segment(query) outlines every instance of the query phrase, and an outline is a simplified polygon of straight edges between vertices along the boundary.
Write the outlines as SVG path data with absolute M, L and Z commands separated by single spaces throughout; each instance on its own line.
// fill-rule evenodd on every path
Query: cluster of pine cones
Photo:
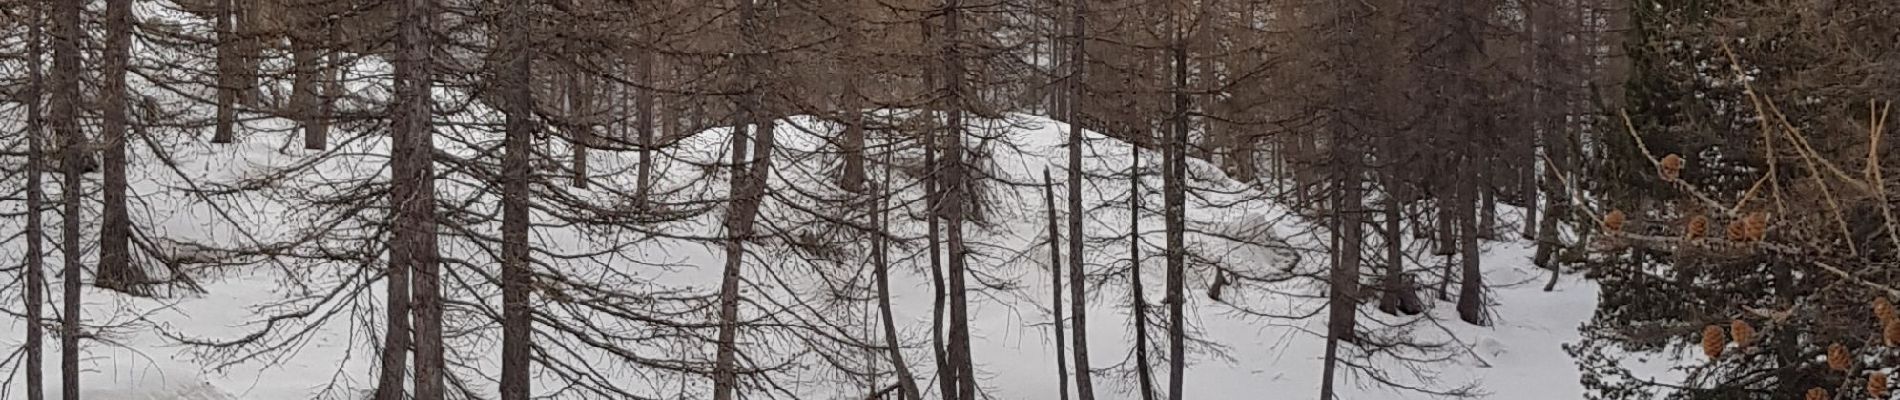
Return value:
M 1734 319 L 1726 331 L 1718 324 L 1707 325 L 1702 331 L 1701 346 L 1706 356 L 1712 359 L 1720 358 L 1731 342 L 1740 349 L 1749 350 L 1754 346 L 1757 332 L 1750 324 L 1740 319 Z M 1900 347 L 1900 316 L 1896 316 L 1896 310 L 1891 301 L 1883 296 L 1872 301 L 1873 309 L 1882 326 L 1883 341 L 1887 347 Z M 1826 354 L 1826 362 L 1831 370 L 1845 374 L 1853 371 L 1853 355 L 1845 345 L 1836 343 L 1829 345 Z M 1867 374 L 1866 391 L 1872 398 L 1883 399 L 1889 396 L 1889 378 L 1886 372 L 1875 370 Z M 1825 400 L 1830 399 L 1828 390 L 1822 388 L 1811 388 L 1806 395 L 1806 400 Z

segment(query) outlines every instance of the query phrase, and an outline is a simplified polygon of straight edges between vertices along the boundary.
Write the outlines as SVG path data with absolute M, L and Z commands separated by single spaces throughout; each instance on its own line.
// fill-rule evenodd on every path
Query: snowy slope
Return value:
M 90 324 L 114 326 L 100 333 L 113 344 L 90 344 L 82 358 L 86 399 L 224 399 L 351 398 L 373 386 L 378 323 L 379 305 L 380 281 L 333 299 L 313 299 L 323 288 L 365 284 L 355 265 L 312 262 L 260 262 L 225 268 L 205 278 L 208 294 L 176 299 L 136 299 L 89 289 L 84 317 Z M 281 133 L 257 133 L 230 147 L 179 140 L 159 144 L 178 166 L 175 173 L 147 148 L 135 149 L 134 191 L 149 201 L 135 210 L 134 219 L 164 238 L 242 248 L 311 232 L 333 233 L 321 242 L 342 248 L 359 245 L 369 222 L 326 226 L 336 211 L 299 207 L 301 198 L 324 193 L 329 182 L 381 177 L 387 143 L 365 138 L 340 142 L 332 152 L 349 155 L 302 167 L 318 154 L 280 147 L 297 139 Z M 1041 175 L 1046 168 L 1061 180 L 1066 162 L 1066 124 L 1021 115 L 1006 121 L 979 121 L 975 137 L 1008 138 L 969 143 L 992 160 L 980 167 L 996 182 L 982 187 L 992 205 L 988 222 L 971 226 L 971 268 L 999 287 L 972 297 L 973 348 L 983 388 L 998 399 L 1055 398 L 1054 342 L 1050 332 Z M 1449 304 L 1434 304 L 1428 324 L 1415 321 L 1405 334 L 1457 346 L 1459 354 L 1446 362 L 1410 366 L 1391 360 L 1374 362 L 1402 382 L 1438 388 L 1474 383 L 1494 398 L 1582 398 L 1574 365 L 1558 346 L 1577 337 L 1575 329 L 1593 310 L 1597 286 L 1567 276 L 1554 293 L 1540 291 L 1544 272 L 1531 267 L 1527 243 L 1489 244 L 1483 266 L 1495 300 L 1496 326 L 1483 328 L 1458 323 Z M 1188 369 L 1187 399 L 1251 399 L 1266 394 L 1305 399 L 1318 391 L 1323 316 L 1294 321 L 1249 317 L 1200 295 L 1212 277 L 1204 264 L 1189 272 L 1189 322 L 1221 351 L 1195 353 Z M 723 206 L 709 213 L 608 237 L 571 227 L 536 228 L 536 247 L 566 252 L 608 251 L 598 262 L 571 262 L 555 267 L 572 276 L 618 282 L 629 287 L 707 294 L 715 290 L 723 254 L 714 242 L 697 239 L 719 235 Z M 1263 271 L 1321 269 L 1324 257 L 1295 255 L 1322 249 L 1313 226 L 1253 189 L 1224 178 L 1212 166 L 1196 162 L 1189 168 L 1202 195 L 1190 196 L 1189 219 L 1192 228 L 1236 234 L 1239 239 L 1189 235 L 1195 254 L 1225 266 Z M 825 218 L 863 218 L 862 214 L 833 215 L 800 206 L 846 196 L 832 185 L 836 159 L 823 151 L 836 128 L 809 117 L 781 120 L 773 186 L 778 189 L 762 211 L 762 229 L 794 236 L 846 236 Z M 715 129 L 688 139 L 656 166 L 662 202 L 687 207 L 726 196 L 724 170 L 702 167 L 725 157 L 729 130 Z M 913 369 L 928 378 L 931 287 L 927 261 L 918 241 L 893 250 L 895 309 Z M 1089 237 L 1101 240 L 1086 253 L 1092 271 L 1126 267 L 1127 227 L 1125 179 L 1099 178 L 1083 189 Z M 1125 362 L 1132 342 L 1124 282 L 1105 282 L 1090 300 L 1090 347 L 1098 370 Z M 356 311 L 327 319 L 303 318 L 286 325 L 314 333 L 287 342 L 280 352 L 212 351 L 180 345 L 179 339 L 230 340 L 258 330 L 262 314 L 301 308 Z M 791 245 L 770 239 L 752 246 L 746 273 L 793 277 L 805 270 L 869 277 L 861 262 L 833 263 L 809 260 Z M 604 206 L 624 203 L 620 190 L 633 186 L 634 153 L 594 152 L 590 161 L 599 184 L 587 191 L 550 183 L 548 188 Z M 1279 284 L 1248 284 L 1232 290 L 1251 304 L 1296 314 L 1323 307 L 1322 288 L 1297 280 Z M 799 398 L 862 398 L 865 388 L 841 383 L 834 373 L 815 368 L 787 373 L 786 391 Z M 1157 154 L 1143 153 L 1147 214 L 1142 219 L 1143 254 L 1154 255 L 1162 242 Z M 1084 172 L 1109 176 L 1129 168 L 1128 145 L 1090 133 Z M 299 178 L 222 197 L 194 197 L 177 187 L 237 182 L 295 168 Z M 465 176 L 439 183 L 443 201 L 469 201 L 477 211 L 497 207 L 492 193 Z M 631 385 L 660 398 L 699 398 L 710 382 L 674 378 L 637 380 Z M 1382 387 L 1366 377 L 1345 376 L 1345 399 L 1426 399 L 1425 394 Z M 451 344 L 478 374 L 493 377 L 499 350 L 493 341 L 474 340 Z M 481 150 L 500 139 L 479 133 L 450 132 L 437 142 L 451 155 L 492 160 Z M 1096 384 L 1104 399 L 1133 399 L 1134 378 L 1120 367 L 1098 373 Z M 466 235 L 444 238 L 444 252 L 488 269 L 493 261 Z M 920 201 L 903 204 L 893 231 L 916 239 L 923 231 Z M 1159 305 L 1163 279 L 1159 257 L 1142 264 L 1148 301 Z M 805 316 L 872 321 L 864 304 L 809 311 Z M 822 281 L 797 280 L 747 290 L 808 295 L 823 288 Z M 816 362 L 777 349 L 788 343 L 760 340 L 745 350 L 815 366 Z M 920 199 L 922 187 L 900 170 L 893 179 L 902 199 Z M 709 360 L 711 349 L 628 345 Z M 603 368 L 601 379 L 626 380 L 647 376 L 635 367 Z M 475 290 L 460 297 L 494 305 L 494 290 Z M 846 255 L 869 255 L 861 241 L 842 240 Z M 547 313 L 572 318 L 598 318 L 597 314 L 542 309 Z M 8 342 L 19 342 L 20 322 L 7 319 Z M 599 354 L 575 354 L 572 359 L 611 362 Z M 567 154 L 560 143 L 545 144 L 547 154 Z M 539 387 L 554 387 L 559 378 L 542 374 Z M 893 156 L 901 160 L 921 157 L 913 148 Z M 473 224 L 492 233 L 499 227 L 491 221 Z M 48 360 L 57 360 L 56 342 L 49 341 Z M 471 383 L 492 391 L 491 381 Z M 48 380 L 57 383 L 56 363 Z

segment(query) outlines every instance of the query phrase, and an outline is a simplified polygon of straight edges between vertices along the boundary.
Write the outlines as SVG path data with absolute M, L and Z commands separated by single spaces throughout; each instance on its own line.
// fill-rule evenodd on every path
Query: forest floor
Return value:
M 321 303 L 325 310 L 351 309 L 354 315 L 292 325 L 315 332 L 282 351 L 238 361 L 179 344 L 179 338 L 231 339 L 256 330 L 260 307 L 302 295 L 276 264 L 222 269 L 202 278 L 205 293 L 158 299 L 130 297 L 86 287 L 83 315 L 88 325 L 105 326 L 83 352 L 81 386 L 86 399 L 179 400 L 351 398 L 373 386 L 380 282 L 357 300 Z M 1037 116 L 990 122 L 986 131 L 1014 139 L 971 144 L 993 160 L 983 167 L 1002 184 L 988 186 L 992 216 L 971 231 L 972 268 L 997 286 L 971 297 L 974 356 L 982 387 L 996 399 L 1055 399 L 1055 342 L 1049 329 L 1047 260 L 1041 174 L 1047 167 L 1062 181 L 1067 126 Z M 1503 233 L 1510 240 L 1486 243 L 1482 261 L 1494 326 L 1477 327 L 1458 322 L 1451 302 L 1430 301 L 1427 315 L 1389 318 L 1363 304 L 1364 323 L 1397 325 L 1385 332 L 1448 345 L 1445 360 L 1410 362 L 1353 351 L 1390 380 L 1439 390 L 1470 384 L 1493 399 L 1580 399 L 1583 395 L 1576 366 L 1560 346 L 1578 339 L 1577 327 L 1591 316 L 1597 299 L 1597 284 L 1566 274 L 1551 293 L 1541 290 L 1549 273 L 1530 264 L 1531 243 Z M 1246 304 L 1250 310 L 1304 314 L 1323 307 L 1322 288 L 1310 281 L 1237 284 L 1226 303 L 1201 296 L 1212 276 L 1204 266 L 1189 272 L 1189 323 L 1210 346 L 1197 346 L 1187 370 L 1187 399 L 1309 398 L 1319 390 L 1324 313 L 1305 319 L 1266 318 L 1242 314 L 1232 304 Z M 259 132 L 228 148 L 182 141 L 160 144 L 178 167 L 170 170 L 149 149 L 135 155 L 133 189 L 144 201 L 133 215 L 155 235 L 184 241 L 231 242 L 250 234 L 278 238 L 306 222 L 307 212 L 278 197 L 243 197 L 199 201 L 179 188 L 188 182 L 228 182 L 291 165 L 315 155 L 282 147 L 297 137 Z M 1255 191 L 1225 178 L 1211 164 L 1191 164 L 1194 186 L 1211 194 L 1190 196 L 1189 225 L 1211 231 L 1246 232 L 1256 241 L 1241 243 L 1194 234 L 1188 240 L 1196 255 L 1230 268 L 1254 271 L 1323 269 L 1322 229 Z M 1091 298 L 1088 327 L 1098 392 L 1103 399 L 1135 399 L 1128 364 L 1133 340 L 1125 285 L 1118 281 L 1097 287 Z M 716 245 L 682 239 L 650 238 L 621 256 L 666 265 L 641 274 L 671 287 L 704 293 L 715 289 L 722 254 Z M 1093 178 L 1084 194 L 1092 243 L 1088 255 L 1092 272 L 1127 258 L 1126 179 Z M 721 158 L 727 131 L 717 128 L 680 144 L 684 150 L 663 160 L 659 176 L 677 197 L 724 195 L 725 175 L 691 166 Z M 893 284 L 896 319 L 908 344 L 922 344 L 929 334 L 931 286 L 926 261 L 914 246 L 897 250 Z M 825 124 L 795 117 L 779 130 L 784 150 L 773 187 L 812 186 L 828 179 L 830 161 L 819 156 Z M 1158 154 L 1145 152 L 1143 254 L 1160 255 Z M 1423 399 L 1430 395 L 1382 385 L 1350 368 L 1342 373 L 1343 399 Z M 1127 145 L 1091 133 L 1086 173 L 1108 175 L 1129 165 Z M 814 376 L 789 381 L 801 398 L 861 398 L 864 390 Z M 790 198 L 769 203 L 763 215 L 787 233 L 807 226 Z M 327 178 L 379 173 L 381 158 L 325 160 Z M 1163 262 L 1158 256 L 1144 261 L 1145 292 L 1159 322 Z M 495 344 L 485 342 L 451 346 L 469 352 L 468 366 L 492 374 Z M 596 152 L 593 161 L 602 175 L 629 170 L 633 153 Z M 536 246 L 587 248 L 576 232 L 540 232 Z M 717 233 L 719 211 L 689 221 L 669 222 L 678 232 Z M 771 244 L 762 244 L 748 270 L 793 262 Z M 58 346 L 48 331 L 46 381 L 57 389 Z M 661 397 L 703 387 L 704 382 L 648 383 Z M 24 328 L 18 318 L 0 321 L 7 346 L 17 345 Z M 912 345 L 905 356 L 927 378 L 930 352 Z M 366 140 L 336 145 L 373 154 L 387 145 Z M 22 375 L 15 371 L 6 387 L 9 398 L 23 393 Z M 894 231 L 922 232 L 919 219 L 901 218 Z M 449 239 L 444 251 L 465 256 L 473 251 Z M 1518 212 L 1505 207 L 1500 218 L 1509 227 Z M 445 196 L 474 196 L 450 183 Z M 49 271 L 57 271 L 57 252 L 49 258 Z M 1165 364 L 1157 364 L 1156 375 L 1165 379 Z M 1435 271 L 1439 259 L 1417 271 Z

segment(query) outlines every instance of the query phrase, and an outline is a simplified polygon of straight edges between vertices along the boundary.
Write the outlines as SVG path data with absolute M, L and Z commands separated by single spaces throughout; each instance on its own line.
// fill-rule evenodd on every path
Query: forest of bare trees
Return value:
M 1877 0 L 1689 2 L 1614 0 L 1263 1 L 1259 0 L 0 0 L 0 128 L 5 186 L 5 311 L 19 329 L 3 397 L 81 399 L 100 354 L 147 338 L 208 371 L 320 364 L 331 373 L 299 384 L 298 395 L 320 399 L 757 398 L 1177 400 L 1261 395 L 1214 392 L 1209 366 L 1319 371 L 1307 398 L 1343 399 L 1362 389 L 1435 398 L 1484 397 L 1485 385 L 1440 375 L 1450 365 L 1494 367 L 1479 342 L 1505 324 L 1500 288 L 1589 279 L 1601 292 L 1575 343 L 1562 343 L 1591 399 L 1813 398 L 1885 398 L 1900 328 L 1891 311 L 1900 240 L 1888 195 L 1886 117 L 1900 80 L 1900 7 Z M 1289 327 L 1324 346 L 1316 359 L 1277 359 L 1234 349 L 1215 314 L 1254 329 Z M 1678 384 L 1643 378 L 1621 361 L 1700 345 L 1714 359 L 1685 362 Z M 1495 281 L 1493 251 L 1522 243 L 1536 283 Z M 1054 356 L 995 359 L 997 338 L 1046 342 Z M 999 387 L 1026 369 L 1055 374 L 1034 393 L 1003 393 Z M 214 306 L 211 328 L 174 322 Z M 58 343 L 58 367 L 44 359 L 47 339 Z

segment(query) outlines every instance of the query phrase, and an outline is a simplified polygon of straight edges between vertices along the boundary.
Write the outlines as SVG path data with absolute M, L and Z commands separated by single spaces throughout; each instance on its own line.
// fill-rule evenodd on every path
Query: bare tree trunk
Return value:
M 234 59 L 234 73 L 237 104 L 262 109 L 262 101 L 259 68 L 263 58 L 265 36 L 271 32 L 260 26 L 266 12 L 259 9 L 265 6 L 262 2 L 249 0 L 232 0 L 232 11 L 234 39 L 233 45 L 237 55 Z
M 758 79 L 759 49 L 764 46 L 753 0 L 741 0 L 739 14 L 742 36 L 747 55 L 740 58 L 739 78 L 746 90 L 739 103 L 742 124 L 752 124 L 758 127 L 751 161 L 747 162 L 740 158 L 745 155 L 737 150 L 733 153 L 735 168 L 732 178 L 732 197 L 725 224 L 727 230 L 725 267 L 720 290 L 720 322 L 714 371 L 714 400 L 732 400 L 737 390 L 737 343 L 739 288 L 742 271 L 745 241 L 752 236 L 754 220 L 766 187 L 774 138 L 774 125 L 762 108 L 763 83 Z M 735 137 L 735 146 L 744 143 Z
M 80 52 L 80 1 L 57 2 L 54 16 L 54 68 L 50 118 L 63 143 L 61 149 L 62 191 L 62 277 L 63 298 L 61 334 L 62 399 L 79 400 L 79 316 L 82 311 L 80 303 L 81 297 L 80 208 L 82 200 L 82 162 L 84 142 L 78 120 L 80 116 L 80 74 L 83 69 Z
M 1130 219 L 1129 227 L 1130 237 L 1130 297 L 1132 312 L 1131 318 L 1135 323 L 1135 367 L 1138 380 L 1139 400 L 1153 400 L 1155 392 L 1150 358 L 1148 353 L 1150 349 L 1148 334 L 1148 308 L 1142 276 L 1140 219 L 1142 210 L 1141 199 L 1145 194 L 1141 185 L 1140 146 L 1131 142 L 1130 195 L 1129 199 Z M 1078 273 L 1077 281 L 1082 281 Z
M 842 189 L 853 192 L 862 190 L 866 179 L 864 147 L 865 141 L 863 106 L 865 102 L 856 77 L 843 77 L 843 121 L 845 125 L 841 147 L 843 166 L 839 184 Z M 860 36 L 857 26 L 846 26 L 841 28 L 846 50 L 855 51 L 859 48 Z
M 24 234 L 27 244 L 23 287 L 26 311 L 25 370 L 28 400 L 44 400 L 43 361 L 43 316 L 45 280 L 44 273 L 44 226 L 42 218 L 44 191 L 42 176 L 45 172 L 44 159 L 42 104 L 44 99 L 43 48 L 44 2 L 35 1 L 28 4 L 28 58 L 29 82 L 27 100 L 27 124 L 28 158 L 25 165 L 27 214 Z
M 577 67 L 571 67 L 567 72 L 566 96 L 567 108 L 566 119 L 571 131 L 570 143 L 572 154 L 572 185 L 577 188 L 587 188 L 589 178 L 588 148 L 593 142 L 593 134 L 591 100 L 594 95 L 592 91 L 591 78 L 581 78 L 582 71 Z
M 1062 308 L 1062 282 L 1064 278 L 1061 266 L 1060 234 L 1057 223 L 1055 208 L 1053 184 L 1050 172 L 1046 168 L 1044 171 L 1045 205 L 1049 237 L 1047 243 L 1050 250 L 1050 264 L 1052 291 L 1050 307 L 1053 314 L 1052 326 L 1057 354 L 1056 361 L 1058 372 L 1057 384 L 1060 399 L 1066 400 L 1070 399 L 1067 381 L 1069 377 L 1063 325 L 1065 320 Z M 1076 236 L 1075 232 L 1072 228 L 1070 236 Z M 1071 207 L 1072 215 L 1076 209 Z
M 934 122 L 925 136 L 925 166 L 928 171 L 925 176 L 928 240 L 932 273 L 933 303 L 932 314 L 932 345 L 942 397 L 946 399 L 958 399 L 955 382 L 956 373 L 949 363 L 947 347 L 943 341 L 946 336 L 944 332 L 947 294 L 947 288 L 942 260 L 941 219 L 941 202 L 937 173 L 939 165 L 936 154 L 937 141 Z
M 325 44 L 317 38 L 324 34 L 325 16 L 312 6 L 291 7 L 292 18 L 297 27 L 287 34 L 291 41 L 294 75 L 291 99 L 291 116 L 298 121 L 304 137 L 304 148 L 312 150 L 323 150 L 327 143 L 327 125 L 320 121 L 328 117 L 319 108 L 321 93 L 328 68 L 318 65 L 323 62 L 318 53 Z
M 653 72 L 653 64 L 657 58 L 650 51 L 643 51 L 638 54 L 639 81 L 648 87 L 636 88 L 635 106 L 638 110 L 638 119 L 639 167 L 635 188 L 636 200 L 644 205 L 648 200 L 653 164 L 652 148 L 654 144 L 654 86 L 656 85 Z
M 1401 296 L 1411 296 L 1410 288 L 1405 287 L 1403 278 L 1404 260 L 1403 242 L 1404 238 L 1401 226 L 1401 217 L 1403 204 L 1398 192 L 1400 185 L 1395 162 L 1387 162 L 1384 183 L 1386 194 L 1383 217 L 1387 263 L 1380 285 L 1381 296 L 1378 309 L 1388 314 L 1399 315 L 1403 304 Z M 1401 145 L 1395 138 L 1388 139 L 1384 150 L 1388 156 L 1396 152 L 1395 146 Z
M 126 77 L 129 54 L 131 15 L 130 0 L 107 0 L 104 25 L 107 29 L 102 66 L 100 103 L 103 162 L 103 207 L 100 243 L 100 260 L 94 283 L 97 287 L 126 291 L 145 281 L 142 271 L 131 266 L 129 252 L 130 222 L 127 210 L 126 153 Z
M 1087 0 L 1077 0 L 1073 2 L 1070 27 L 1071 41 L 1065 50 L 1069 57 L 1066 69 L 1070 76 L 1066 77 L 1068 93 L 1058 106 L 1068 113 L 1069 129 L 1067 187 L 1069 242 L 1070 285 L 1074 335 L 1072 341 L 1075 351 L 1075 380 L 1078 400 L 1091 400 L 1095 398 L 1087 336 L 1086 266 L 1083 255 L 1084 233 L 1082 222 L 1082 157 L 1083 135 L 1080 127 L 1082 116 L 1078 102 L 1086 101 L 1085 77 L 1087 73 L 1085 48 Z M 1143 374 L 1146 370 L 1145 360 L 1140 360 Z M 1139 297 L 1140 290 L 1138 286 L 1133 290 Z
M 532 394 L 530 372 L 533 310 L 530 306 L 533 277 L 529 239 L 530 213 L 531 136 L 533 132 L 533 99 L 531 87 L 533 46 L 527 38 L 531 29 L 530 2 L 520 1 L 508 3 L 497 40 L 506 45 L 506 60 L 502 93 L 507 121 L 505 147 L 502 163 L 503 185 L 503 261 L 502 266 L 503 316 L 502 372 L 500 382 L 501 400 L 528 400 Z
M 963 225 L 969 208 L 963 146 L 963 109 L 967 106 L 963 91 L 964 68 L 959 46 L 961 35 L 961 0 L 943 0 L 943 77 L 946 91 L 947 127 L 944 158 L 948 165 L 944 168 L 947 184 L 942 206 L 946 207 L 946 232 L 947 240 L 950 319 L 948 355 L 953 368 L 957 368 L 957 391 L 967 399 L 977 398 L 972 355 L 970 349 L 970 333 L 966 278 L 967 247 L 963 237 Z
M 942 257 L 943 246 L 941 220 L 943 213 L 941 165 L 937 150 L 941 143 L 939 138 L 940 130 L 937 111 L 938 104 L 926 103 L 926 125 L 924 131 L 925 172 L 924 176 L 928 245 L 931 258 L 933 296 L 932 344 L 940 392 L 944 400 L 959 400 L 957 370 L 951 364 L 945 331 L 945 319 L 947 311 L 948 290 Z M 924 46 L 935 46 L 934 32 L 928 18 L 919 18 L 918 22 Z M 923 69 L 927 88 L 936 88 L 940 84 L 938 68 L 943 65 L 927 64 Z
M 1459 184 L 1460 200 L 1455 206 L 1459 211 L 1461 231 L 1458 239 L 1461 251 L 1462 277 L 1457 307 L 1461 320 L 1476 325 L 1487 325 L 1482 297 L 1483 293 L 1483 282 L 1479 264 L 1480 258 L 1478 243 L 1477 224 L 1478 204 L 1472 200 L 1477 194 L 1477 182 L 1466 181 Z M 1467 157 L 1462 169 L 1468 173 L 1477 166 Z
M 1187 50 L 1183 35 L 1178 33 L 1173 47 L 1173 127 L 1164 151 L 1164 194 L 1166 233 L 1166 258 L 1167 266 L 1166 299 L 1169 309 L 1169 392 L 1171 400 L 1184 399 L 1185 360 L 1187 356 L 1185 348 L 1186 333 L 1184 304 L 1185 268 L 1185 219 L 1186 165 L 1190 100 L 1186 92 L 1188 75 Z
M 879 229 L 876 239 L 875 248 L 878 299 L 888 355 L 896 373 L 899 387 L 905 400 L 919 400 L 923 396 L 902 353 L 902 344 L 894 322 L 889 285 L 889 270 L 891 266 L 888 255 L 889 229 L 889 213 L 888 202 L 898 191 L 890 190 L 880 197 L 873 216 L 877 219 L 874 223 Z M 886 153 L 884 161 L 884 177 L 885 187 L 889 188 L 892 182 L 890 175 L 892 168 L 890 153 Z
M 234 44 L 238 41 L 233 29 L 233 18 L 237 0 L 212 0 L 216 2 L 214 13 L 216 20 L 214 24 L 216 47 L 216 93 L 217 111 L 215 132 L 211 143 L 234 143 L 235 106 L 238 84 L 236 78 L 237 55 Z
M 1336 212 L 1331 214 L 1335 227 L 1335 256 L 1329 279 L 1329 312 L 1325 361 L 1321 399 L 1332 399 L 1335 394 L 1334 381 L 1338 360 L 1337 351 L 1340 342 L 1350 342 L 1355 340 L 1360 261 L 1363 237 L 1362 231 L 1363 199 L 1357 166 L 1359 162 L 1354 146 L 1346 145 L 1353 142 L 1344 124 L 1335 123 L 1333 163 L 1339 172 L 1339 190 L 1335 192 Z
M 327 148 L 329 135 L 335 116 L 335 101 L 342 91 L 343 75 L 348 68 L 345 64 L 346 55 L 338 49 L 333 49 L 329 53 L 327 62 L 323 62 L 318 73 L 320 81 L 319 90 L 315 97 L 316 116 L 305 133 L 306 149 L 319 150 Z M 341 29 L 334 21 L 326 19 L 323 25 L 329 46 L 337 46 L 341 41 Z
M 431 115 L 432 45 L 430 37 L 434 11 L 429 0 L 406 0 L 399 4 L 398 42 L 394 79 L 396 106 L 391 117 L 393 140 L 391 163 L 392 179 L 391 196 L 396 208 L 393 239 L 390 247 L 392 336 L 411 333 L 414 350 L 414 400 L 441 400 L 445 393 L 439 256 L 436 232 Z M 409 311 L 413 320 L 413 332 L 397 332 L 397 304 L 403 294 L 411 295 Z M 384 371 L 385 387 L 381 388 L 393 400 L 399 400 L 401 390 L 400 367 Z M 403 275 L 409 275 L 409 293 L 399 293 L 394 287 Z M 404 341 L 393 338 L 387 344 L 399 358 L 402 348 L 394 346 Z
M 1490 240 L 1495 239 L 1497 201 L 1496 197 L 1500 171 L 1495 158 L 1488 155 L 1484 158 L 1487 162 L 1478 165 L 1475 171 L 1481 174 L 1479 190 L 1481 203 L 1477 234 L 1480 239 Z

